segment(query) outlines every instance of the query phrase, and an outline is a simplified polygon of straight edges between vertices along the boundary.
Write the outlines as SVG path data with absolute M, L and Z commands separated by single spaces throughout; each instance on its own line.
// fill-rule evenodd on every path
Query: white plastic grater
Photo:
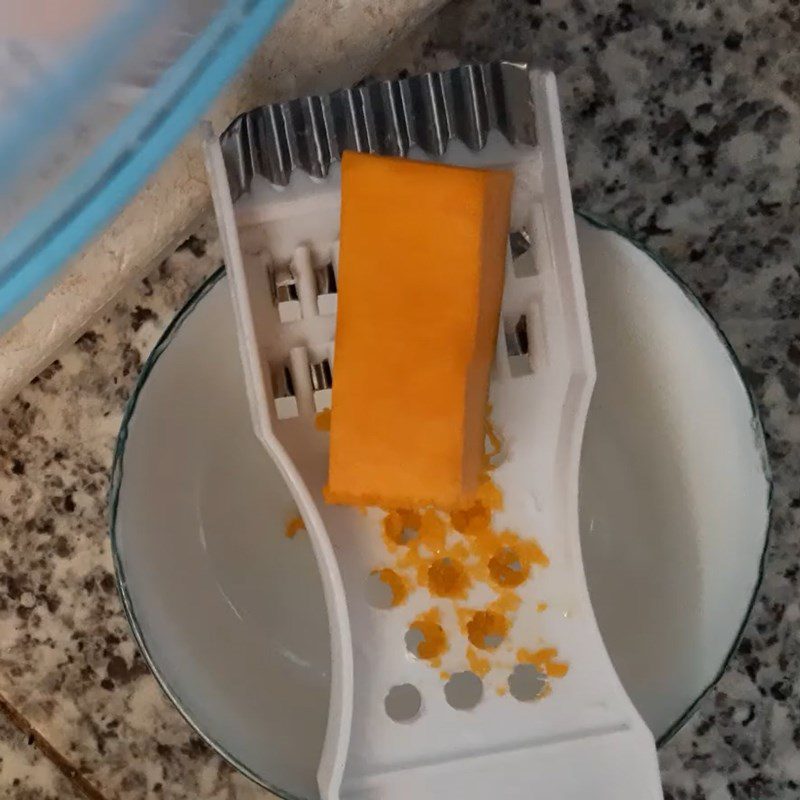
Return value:
M 339 208 L 339 168 L 329 143 L 338 123 L 318 97 L 301 102 L 300 112 L 309 111 L 300 139 L 280 130 L 265 134 L 293 146 L 266 146 L 269 164 L 253 145 L 254 121 L 246 120 L 248 134 L 233 166 L 210 131 L 207 137 L 207 161 L 232 291 L 254 429 L 287 480 L 304 519 L 319 564 L 330 623 L 332 662 L 331 704 L 319 778 L 321 797 L 385 800 L 483 798 L 489 793 L 508 800 L 539 796 L 556 800 L 655 800 L 662 797 L 653 738 L 623 690 L 605 650 L 591 610 L 581 561 L 577 511 L 578 472 L 582 435 L 594 380 L 594 364 L 571 206 L 554 76 L 504 64 L 502 69 L 472 68 L 417 78 L 422 84 L 380 85 L 386 108 L 398 97 L 401 108 L 389 126 L 361 96 L 362 140 L 356 118 L 344 133 L 357 148 L 383 152 L 370 119 L 414 158 L 428 158 L 426 134 L 434 136 L 436 156 L 452 164 L 513 167 L 515 187 L 500 334 L 490 393 L 493 420 L 505 439 L 508 455 L 493 477 L 506 495 L 499 523 L 538 540 L 552 563 L 519 588 L 523 601 L 510 634 L 500 647 L 508 660 L 485 677 L 481 700 L 469 712 L 449 706 L 438 671 L 409 655 L 404 640 L 410 621 L 433 604 L 425 591 L 415 592 L 403 607 L 377 610 L 367 602 L 366 577 L 387 558 L 373 518 L 354 509 L 324 504 L 321 493 L 327 478 L 327 434 L 315 429 L 314 414 L 330 403 L 335 323 Z M 544 699 L 525 703 L 492 691 L 509 673 L 514 651 L 534 641 L 554 644 L 571 669 Z M 422 703 L 411 720 L 399 723 L 387 715 L 386 699 L 395 687 L 414 688 Z M 524 76 L 526 115 L 514 117 L 502 81 Z M 326 181 L 315 180 L 294 166 L 315 174 L 313 158 L 304 162 L 303 153 L 323 154 L 327 140 Z M 446 655 L 443 668 L 454 671 L 465 668 L 456 652 Z M 314 135 L 315 102 L 320 105 L 325 137 Z M 262 162 L 243 180 L 235 165 Z M 293 120 L 291 107 L 277 117 L 287 128 Z M 425 117 L 423 129 L 413 127 L 415 109 Z M 264 125 L 277 119 L 271 108 L 259 118 Z M 537 614 L 536 602 L 547 597 L 549 611 Z M 534 130 L 524 130 L 525 119 L 535 120 Z M 475 604 L 487 599 L 478 588 Z

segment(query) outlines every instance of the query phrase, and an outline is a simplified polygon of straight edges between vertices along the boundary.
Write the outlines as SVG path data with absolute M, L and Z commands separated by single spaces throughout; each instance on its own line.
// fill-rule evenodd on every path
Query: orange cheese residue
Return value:
M 535 541 L 528 539 L 523 540 L 516 533 L 505 531 L 496 536 L 493 543 L 498 546 L 489 560 L 488 567 L 492 579 L 499 587 L 515 587 L 521 585 L 528 577 L 531 565 L 548 566 L 549 560 Z
M 418 529 L 419 533 L 419 545 L 425 548 L 429 556 L 434 557 L 442 553 L 444 549 L 447 530 L 443 519 L 432 509 L 426 509 L 422 515 Z
M 472 648 L 468 646 L 466 654 L 470 670 L 481 678 L 487 675 L 491 668 L 489 659 L 480 655 Z
M 433 608 L 417 617 L 410 625 L 410 629 L 417 630 L 423 637 L 417 648 L 417 654 L 419 658 L 430 661 L 435 666 L 439 666 L 441 655 L 447 650 L 447 638 L 441 623 L 439 608 Z
M 555 648 L 547 647 L 532 651 L 522 648 L 517 651 L 517 659 L 519 663 L 526 663 L 534 665 L 538 670 L 547 676 L 553 678 L 563 678 L 568 672 L 569 668 L 568 664 L 556 660 L 558 657 L 558 650 Z
M 465 509 L 456 509 L 450 513 L 450 521 L 453 528 L 458 532 L 470 535 L 479 535 L 487 530 L 491 523 L 491 510 L 485 506 L 478 500 L 476 503 Z
M 549 560 L 536 541 L 510 530 L 494 528 L 493 514 L 503 508 L 503 494 L 490 476 L 503 446 L 500 437 L 487 421 L 484 470 L 475 493 L 464 505 L 450 509 L 398 507 L 385 509 L 380 525 L 386 548 L 393 556 L 392 569 L 380 569 L 381 579 L 391 586 L 395 605 L 404 602 L 410 590 L 425 587 L 431 596 L 451 600 L 460 635 L 467 644 L 464 652 L 469 669 L 483 678 L 492 670 L 498 646 L 510 634 L 521 600 L 518 587 L 531 578 L 535 567 L 547 567 Z M 444 654 L 451 646 L 438 609 L 434 608 L 414 620 L 410 627 L 423 635 L 416 647 L 417 656 L 438 669 Z M 555 648 L 542 648 L 538 651 L 518 650 L 518 660 L 535 664 L 549 678 L 564 677 L 569 666 L 559 660 Z M 489 586 L 495 597 L 479 609 L 464 604 L 473 586 Z M 548 604 L 541 602 L 536 605 L 536 611 L 544 611 Z M 450 672 L 441 672 L 442 681 L 450 678 Z M 505 694 L 507 688 L 501 687 L 497 694 Z
M 499 434 L 493 424 L 490 417 L 491 411 L 491 404 L 487 408 L 487 413 L 485 425 L 486 433 L 486 437 L 489 441 L 491 449 L 485 453 L 485 461 L 487 470 L 493 468 L 493 459 L 501 453 L 502 449 L 502 440 Z
M 516 612 L 521 603 L 519 595 L 514 590 L 501 590 L 496 599 L 492 602 L 490 609 L 498 613 L 507 615 Z
M 427 575 L 428 587 L 431 594 L 439 597 L 464 598 L 471 585 L 471 581 L 461 562 L 455 559 L 447 557 L 434 561 L 428 569 Z
M 319 431 L 325 432 L 330 431 L 331 425 L 331 410 L 329 407 L 318 412 L 315 416 L 314 424 L 316 429 Z
M 503 506 L 503 498 L 502 493 L 499 488 L 488 476 L 479 486 L 476 493 L 476 501 L 481 503 L 487 508 L 493 510 L 502 510 Z
M 304 523 L 301 517 L 295 516 L 288 520 L 285 530 L 285 537 L 292 539 L 301 530 L 305 529 Z
M 456 616 L 459 627 L 464 636 L 467 637 L 468 624 L 477 610 L 462 606 L 456 606 Z
M 503 615 L 491 610 L 477 611 L 467 623 L 467 634 L 470 642 L 477 648 L 483 650 L 494 650 L 506 636 L 509 628 L 508 620 Z
M 515 550 L 508 547 L 504 547 L 497 550 L 488 563 L 489 571 L 494 582 L 500 587 L 515 587 L 520 585 L 527 579 L 529 572 L 529 566 L 524 564 Z
M 420 530 L 421 520 L 419 513 L 415 511 L 401 510 L 392 510 L 387 513 L 382 522 L 382 528 L 385 540 L 387 540 L 387 544 L 392 544 L 397 545 L 406 544 L 413 538 L 415 533 Z

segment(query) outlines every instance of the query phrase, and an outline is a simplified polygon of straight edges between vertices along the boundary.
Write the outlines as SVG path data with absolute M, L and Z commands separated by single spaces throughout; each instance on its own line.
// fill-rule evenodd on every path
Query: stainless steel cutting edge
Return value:
M 334 162 L 339 161 L 345 150 L 405 157 L 415 145 L 433 157 L 444 156 L 450 142 L 458 139 L 474 152 L 483 149 L 490 131 L 497 130 L 512 144 L 536 144 L 535 116 L 529 89 L 528 67 L 524 64 L 503 61 L 468 65 L 449 70 L 372 83 L 319 96 L 312 96 L 255 108 L 237 117 L 219 138 L 234 202 L 249 189 L 254 175 L 260 175 L 276 186 L 287 186 L 294 170 L 299 169 L 316 178 L 325 178 Z

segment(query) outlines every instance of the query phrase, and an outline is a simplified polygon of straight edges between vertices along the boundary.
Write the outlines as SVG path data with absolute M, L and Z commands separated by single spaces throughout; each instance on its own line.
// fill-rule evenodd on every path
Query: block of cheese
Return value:
M 484 446 L 484 427 L 490 370 L 494 355 L 502 293 L 513 175 L 506 171 L 465 168 L 347 152 L 342 163 L 338 317 L 335 344 L 328 486 L 326 496 L 329 502 L 395 508 L 428 505 L 451 509 L 467 501 L 477 488 Z

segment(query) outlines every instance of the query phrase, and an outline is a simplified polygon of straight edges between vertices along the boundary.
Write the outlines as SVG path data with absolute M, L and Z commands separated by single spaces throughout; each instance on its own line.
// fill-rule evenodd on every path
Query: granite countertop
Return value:
M 660 751 L 667 799 L 676 800 L 768 800 L 800 797 L 800 662 L 798 566 L 800 547 L 800 232 L 800 59 L 796 57 L 800 3 L 753 0 L 658 3 L 648 0 L 615 3 L 570 0 L 459 0 L 392 56 L 381 70 L 449 65 L 457 59 L 516 58 L 550 66 L 558 73 L 576 205 L 626 228 L 664 256 L 708 305 L 740 357 L 761 407 L 775 475 L 773 527 L 763 587 L 732 665 L 683 730 Z M 220 260 L 213 228 L 202 229 L 146 279 L 131 287 L 94 327 L 4 409 L 0 423 L 0 631 L 0 796 L 12 798 L 258 798 L 267 796 L 211 753 L 161 694 L 132 643 L 115 590 L 107 535 L 106 496 L 112 451 L 122 409 L 144 357 L 181 303 Z

